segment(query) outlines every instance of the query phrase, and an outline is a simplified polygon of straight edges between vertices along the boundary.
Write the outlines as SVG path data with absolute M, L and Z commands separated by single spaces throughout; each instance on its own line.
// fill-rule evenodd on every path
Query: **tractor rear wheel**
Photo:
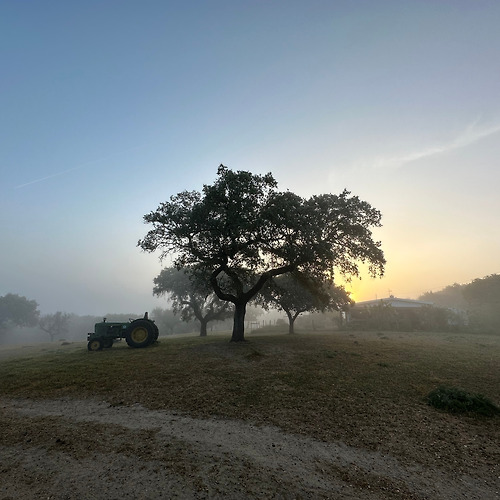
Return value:
M 88 342 L 88 350 L 91 351 L 97 351 L 102 350 L 103 346 L 101 339 L 93 339 Z
M 155 341 L 155 334 L 154 323 L 147 320 L 143 320 L 139 319 L 132 322 L 127 329 L 126 336 L 126 341 L 129 346 L 138 348 L 145 347 L 149 345 Z

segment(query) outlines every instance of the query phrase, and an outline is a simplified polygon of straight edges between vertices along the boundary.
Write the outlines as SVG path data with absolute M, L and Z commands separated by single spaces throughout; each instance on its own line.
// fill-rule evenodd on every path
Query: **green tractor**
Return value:
M 128 323 L 118 322 L 108 322 L 103 317 L 103 321 L 95 324 L 93 333 L 88 333 L 87 338 L 89 351 L 96 351 L 111 347 L 116 339 L 125 339 L 129 346 L 136 348 L 146 347 L 157 341 L 159 333 L 158 328 L 154 322 L 148 318 L 148 313 L 146 312 L 143 318 L 135 319 L 130 319 Z

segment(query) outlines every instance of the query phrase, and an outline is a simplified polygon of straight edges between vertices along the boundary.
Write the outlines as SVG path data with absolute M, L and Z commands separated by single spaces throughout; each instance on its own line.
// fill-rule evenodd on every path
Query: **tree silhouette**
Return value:
M 39 325 L 42 330 L 49 334 L 50 339 L 51 343 L 55 338 L 61 338 L 68 333 L 69 329 L 69 323 L 70 315 L 59 311 L 54 314 L 50 314 L 42 316 L 39 321 Z
M 345 190 L 339 195 L 325 194 L 304 199 L 291 192 L 278 192 L 276 182 L 271 174 L 259 175 L 244 171 L 233 171 L 220 164 L 216 181 L 211 185 L 204 185 L 202 192 L 185 191 L 171 197 L 169 202 L 161 203 L 157 210 L 144 216 L 144 221 L 154 226 L 138 244 L 145 252 L 161 251 L 161 257 L 174 256 L 176 267 L 202 271 L 210 274 L 211 285 L 219 298 L 234 304 L 232 341 L 244 341 L 244 323 L 247 304 L 262 288 L 270 278 L 296 270 L 316 282 L 332 280 L 334 271 L 347 276 L 359 275 L 358 262 L 366 262 L 372 276 L 383 275 L 385 260 L 379 243 L 373 240 L 370 228 L 380 225 L 380 212 Z
M 172 300 L 174 313 L 180 313 L 182 320 L 187 322 L 196 318 L 200 323 L 200 336 L 206 336 L 208 322 L 216 320 L 223 320 L 234 314 L 228 302 L 220 300 L 216 295 L 210 284 L 209 277 L 203 277 L 192 272 L 188 269 L 185 270 L 173 268 L 165 268 L 154 280 L 155 285 L 153 291 L 154 294 L 160 296 L 166 294 Z
M 295 271 L 271 279 L 263 288 L 259 294 L 257 301 L 266 309 L 275 308 L 282 310 L 287 316 L 289 323 L 289 334 L 294 333 L 294 324 L 299 315 L 305 312 L 322 312 L 343 309 L 352 303 L 347 292 L 343 288 L 327 282 L 313 282 Z

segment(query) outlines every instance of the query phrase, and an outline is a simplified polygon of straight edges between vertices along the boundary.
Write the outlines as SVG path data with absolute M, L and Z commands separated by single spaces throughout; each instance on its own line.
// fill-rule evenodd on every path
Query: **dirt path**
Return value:
M 138 499 L 173 498 L 186 499 L 247 498 L 304 499 L 308 498 L 351 499 L 500 499 L 500 488 L 471 477 L 451 477 L 441 471 L 401 463 L 396 458 L 346 446 L 342 443 L 328 443 L 285 433 L 274 427 L 256 426 L 239 421 L 209 419 L 203 420 L 170 412 L 148 410 L 140 406 L 111 406 L 103 401 L 65 399 L 51 401 L 9 400 L 0 402 L 0 499 L 44 498 L 63 499 Z

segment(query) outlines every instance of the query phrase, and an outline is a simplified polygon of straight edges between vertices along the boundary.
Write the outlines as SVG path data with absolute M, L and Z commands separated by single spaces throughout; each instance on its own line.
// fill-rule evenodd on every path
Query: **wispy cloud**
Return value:
M 15 186 L 15 189 L 19 189 L 38 183 L 57 177 L 62 176 L 69 173 L 89 166 L 129 152 L 149 146 L 151 143 L 143 145 L 134 147 L 124 150 L 93 160 L 89 161 L 65 170 L 57 172 L 53 174 L 41 177 L 19 185 Z
M 82 168 L 88 165 L 96 162 L 100 160 L 95 160 L 66 170 L 55 173 L 51 175 L 46 176 L 36 179 L 30 181 L 19 185 L 14 188 L 16 189 L 20 189 L 28 186 L 34 184 L 63 175 L 68 173 Z
M 466 127 L 465 130 L 452 140 L 448 142 L 414 151 L 405 154 L 378 158 L 369 163 L 372 168 L 396 168 L 408 163 L 428 157 L 462 148 L 470 145 L 484 138 L 500 132 L 500 124 L 487 127 L 479 126 L 477 119 Z

